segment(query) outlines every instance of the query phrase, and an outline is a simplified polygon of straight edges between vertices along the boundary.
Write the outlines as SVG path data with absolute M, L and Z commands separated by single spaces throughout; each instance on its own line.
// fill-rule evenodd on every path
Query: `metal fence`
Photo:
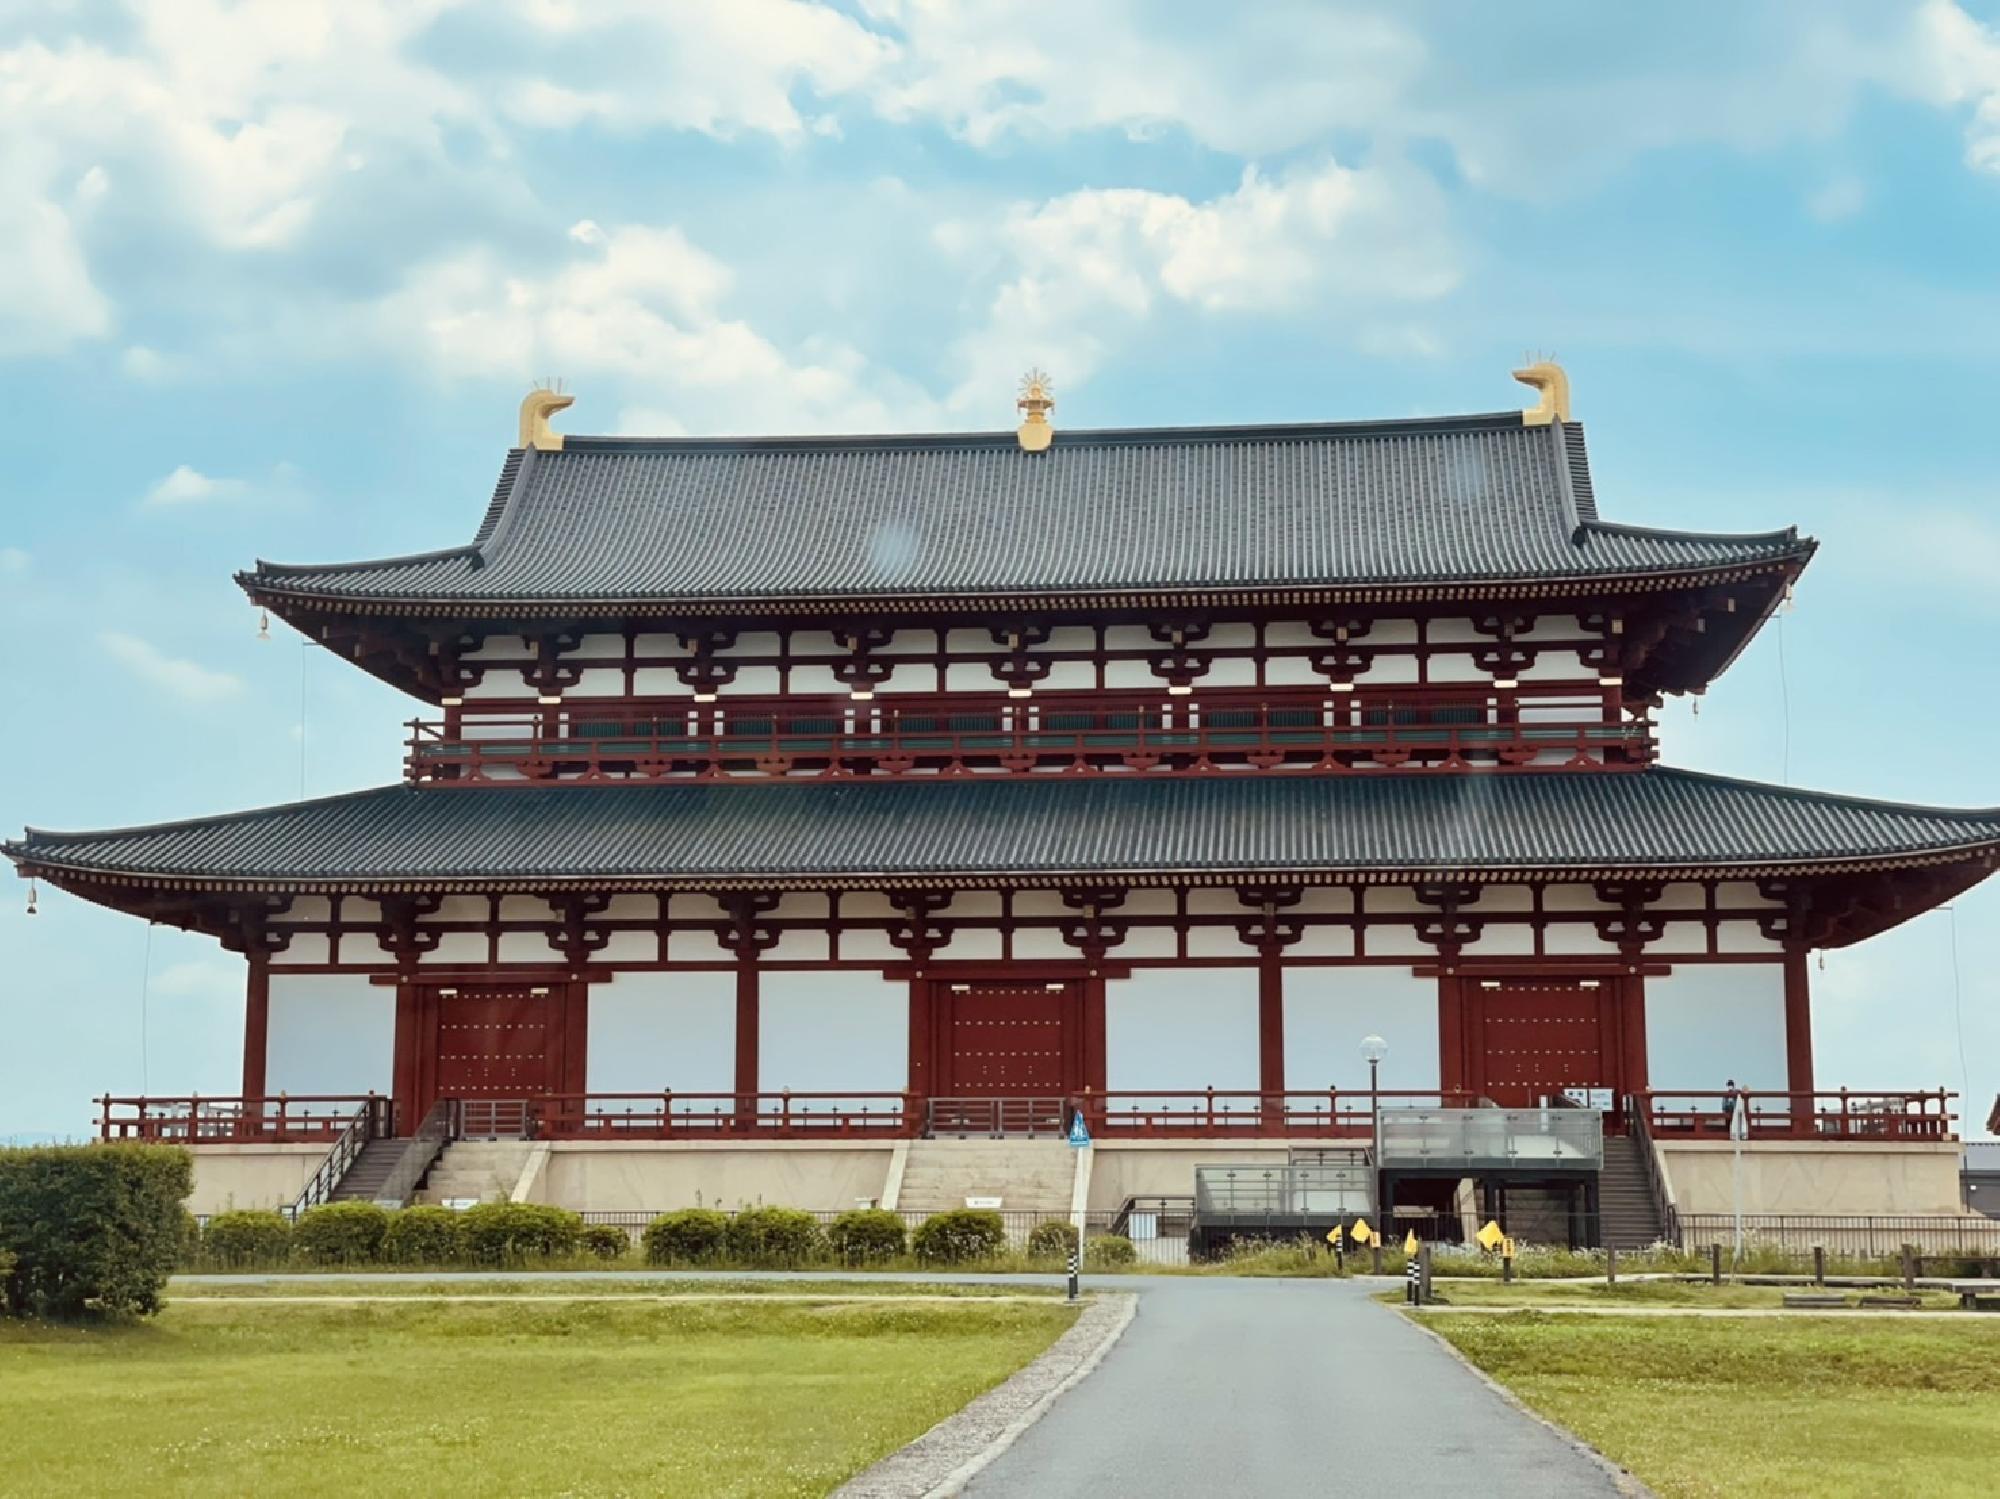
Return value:
M 1384 1109 L 1380 1112 L 1377 1157 L 1383 1169 L 1460 1169 L 1471 1175 L 1482 1170 L 1540 1168 L 1559 1171 L 1597 1169 L 1603 1156 L 1603 1119 L 1599 1111 L 1579 1109 Z

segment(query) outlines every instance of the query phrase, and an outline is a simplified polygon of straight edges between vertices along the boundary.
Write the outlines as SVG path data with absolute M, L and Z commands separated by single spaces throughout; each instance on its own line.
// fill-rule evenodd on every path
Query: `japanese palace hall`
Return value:
M 470 542 L 416 555 L 321 565 L 261 563 L 238 578 L 253 604 L 420 703 L 401 780 L 369 790 L 143 827 L 27 834 L 4 849 L 26 877 L 139 918 L 206 933 L 245 960 L 241 1103 L 383 1094 L 404 1133 L 445 1100 L 505 1104 L 528 1134 L 869 1131 L 916 1136 L 976 1109 L 997 1120 L 1083 1114 L 1094 1133 L 1336 1134 L 1367 1108 L 1374 1055 L 1382 1095 L 1525 1108 L 1554 1097 L 1606 1110 L 1660 1089 L 1813 1094 L 1812 953 L 1865 940 L 1983 880 L 2000 856 L 2000 811 L 1912 807 L 1663 767 L 1653 717 L 1668 694 L 1701 694 L 1784 603 L 1816 545 L 1790 528 L 1729 535 L 1658 529 L 1606 519 L 1560 368 L 1521 370 L 1538 404 L 1484 415 L 1273 426 L 1058 431 L 1045 382 L 1024 384 L 1018 430 L 974 434 L 748 439 L 581 437 L 554 430 L 569 396 L 534 391 Z

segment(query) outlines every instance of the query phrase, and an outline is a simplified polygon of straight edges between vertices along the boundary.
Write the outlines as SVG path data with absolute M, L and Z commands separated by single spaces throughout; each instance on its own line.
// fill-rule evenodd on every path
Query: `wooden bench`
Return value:
M 1977 1281 L 1957 1281 L 1949 1283 L 1949 1289 L 1958 1296 L 1960 1307 L 1968 1311 L 2000 1311 L 2000 1281 L 1981 1280 Z
M 1913 1294 L 1897 1293 L 1893 1294 L 1873 1294 L 1860 1296 L 1858 1304 L 1862 1307 L 1887 1308 L 1913 1308 L 1921 1305 L 1920 1298 Z
M 1788 1292 L 1783 1297 L 1783 1307 L 1788 1308 L 1844 1308 L 1847 1304 L 1845 1296 L 1835 1293 L 1818 1293 Z

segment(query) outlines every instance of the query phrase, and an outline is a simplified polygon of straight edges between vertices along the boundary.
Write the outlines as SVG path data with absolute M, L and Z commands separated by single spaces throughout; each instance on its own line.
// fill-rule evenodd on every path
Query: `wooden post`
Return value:
M 1606 1273 L 1608 1285 L 1615 1285 L 1617 1281 L 1617 1251 L 1615 1246 L 1606 1246 Z
M 1826 1254 L 1824 1246 L 1813 1246 L 1814 1281 L 1816 1285 L 1825 1286 L 1825 1270 Z
M 1382 1246 L 1378 1236 L 1371 1245 L 1371 1273 L 1377 1275 L 1382 1274 Z
M 1787 1091 L 1793 1095 L 1788 1112 L 1794 1134 L 1809 1133 L 1813 1103 L 1814 1075 L 1807 953 L 1798 947 L 1786 953 L 1783 965 L 1783 1000 L 1787 1069 Z
M 1419 1244 L 1418 1257 L 1418 1305 L 1429 1305 L 1432 1300 L 1432 1278 L 1431 1245 L 1427 1242 Z
M 759 982 L 757 968 L 748 961 L 739 964 L 736 975 L 734 1086 L 736 1116 L 732 1123 L 736 1133 L 749 1133 L 755 1128 L 759 1077 Z
M 1916 1276 L 1916 1259 L 1914 1246 L 1905 1242 L 1901 1247 L 1901 1270 L 1904 1289 L 1908 1291 L 1914 1290 L 1914 1283 Z
M 1283 968 L 1275 950 L 1260 956 L 1258 982 L 1259 1086 L 1267 1116 L 1260 1122 L 1265 1132 L 1275 1132 L 1274 1125 L 1281 1128 L 1284 1122 L 1283 1095 L 1285 1091 L 1283 1017 Z M 1269 1117 L 1268 1111 L 1275 1108 L 1276 1118 Z
M 1714 1242 L 1711 1246 L 1710 1258 L 1711 1262 L 1711 1283 L 1715 1285 L 1721 1285 L 1721 1245 Z
M 268 959 L 260 954 L 249 961 L 246 989 L 241 1092 L 244 1098 L 245 1112 L 254 1118 L 252 1106 L 263 1097 L 266 1087 L 269 1015 L 269 980 Z

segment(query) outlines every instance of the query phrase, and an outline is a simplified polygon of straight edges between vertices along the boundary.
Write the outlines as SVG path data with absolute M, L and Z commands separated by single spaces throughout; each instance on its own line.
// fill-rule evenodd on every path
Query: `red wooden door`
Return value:
M 1474 991 L 1479 1027 L 1478 1063 L 1483 1074 L 1477 1090 L 1504 1107 L 1530 1107 L 1547 1095 L 1585 1090 L 1617 1090 L 1619 1082 L 1611 998 L 1615 991 L 1592 980 L 1537 979 L 1487 981 Z
M 940 984 L 944 1005 L 942 1095 L 963 1098 L 1061 1098 L 1075 1086 L 1080 1070 L 1080 986 L 1073 983 L 993 982 Z
M 552 986 L 483 984 L 442 987 L 438 992 L 436 1038 L 436 1096 L 464 1099 L 527 1099 L 556 1091 L 552 1055 L 560 1045 L 558 1004 Z

